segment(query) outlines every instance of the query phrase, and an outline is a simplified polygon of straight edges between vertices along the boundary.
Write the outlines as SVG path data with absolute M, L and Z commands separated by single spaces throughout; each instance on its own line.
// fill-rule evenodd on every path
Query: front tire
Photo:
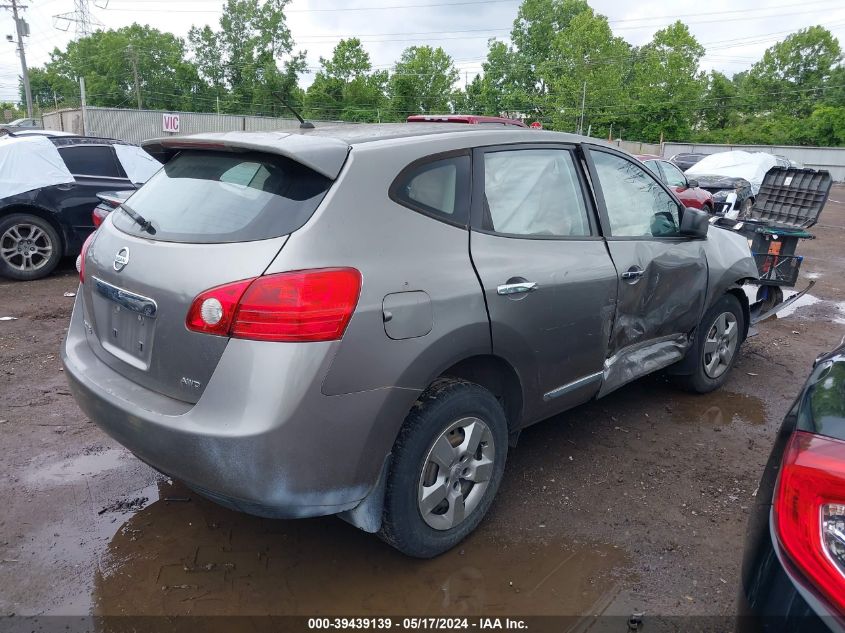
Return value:
M 419 558 L 432 558 L 454 547 L 476 528 L 492 504 L 503 475 L 508 446 L 507 420 L 501 405 L 491 392 L 476 384 L 461 380 L 445 378 L 437 381 L 422 394 L 406 418 L 393 449 L 393 458 L 388 477 L 380 538 L 407 555 Z
M 62 244 L 58 233 L 52 225 L 41 217 L 24 213 L 15 213 L 0 219 L 0 275 L 19 281 L 35 280 L 49 275 L 57 266 L 62 256 Z
M 692 374 L 672 376 L 672 381 L 682 389 L 699 394 L 707 393 L 719 388 L 726 382 L 728 375 L 736 360 L 740 346 L 743 341 L 745 330 L 745 316 L 738 299 L 731 294 L 725 294 L 707 311 L 697 329 L 693 346 L 689 353 L 695 355 L 695 362 Z

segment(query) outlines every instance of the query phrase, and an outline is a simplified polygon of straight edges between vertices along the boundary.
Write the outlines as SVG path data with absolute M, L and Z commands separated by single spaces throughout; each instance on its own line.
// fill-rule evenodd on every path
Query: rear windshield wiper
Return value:
M 124 203 L 122 203 L 119 208 L 123 210 L 136 224 L 138 224 L 141 230 L 150 234 L 151 235 L 155 235 L 156 231 L 152 224 L 141 215 Z

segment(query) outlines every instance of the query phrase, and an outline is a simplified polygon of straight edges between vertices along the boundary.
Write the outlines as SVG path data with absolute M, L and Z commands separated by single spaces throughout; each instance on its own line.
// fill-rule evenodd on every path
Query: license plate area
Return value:
M 141 370 L 149 369 L 154 335 L 157 306 L 154 300 L 123 289 L 93 277 L 94 289 L 93 293 L 95 318 L 100 343 L 104 349 L 121 360 Z

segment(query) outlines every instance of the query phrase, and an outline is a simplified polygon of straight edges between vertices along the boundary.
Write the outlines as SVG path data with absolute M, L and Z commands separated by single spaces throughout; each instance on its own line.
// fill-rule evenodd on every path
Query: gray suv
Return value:
M 223 505 L 262 516 L 288 518 L 336 514 L 414 557 L 432 557 L 456 545 L 478 525 L 494 500 L 508 453 L 521 429 L 665 367 L 682 387 L 702 393 L 722 385 L 748 329 L 748 304 L 741 285 L 758 274 L 744 237 L 708 225 L 706 213 L 684 207 L 636 158 L 581 137 L 544 131 L 418 123 L 322 127 L 291 133 L 225 133 L 158 139 L 144 147 L 167 164 L 108 218 L 88 242 L 81 257 L 81 284 L 62 355 L 73 394 L 91 419 L 148 464 Z

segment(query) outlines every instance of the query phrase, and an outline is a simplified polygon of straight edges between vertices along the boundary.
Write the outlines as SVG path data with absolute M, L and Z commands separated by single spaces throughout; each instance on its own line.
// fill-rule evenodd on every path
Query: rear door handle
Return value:
M 509 283 L 497 286 L 497 294 L 505 296 L 515 294 L 531 292 L 538 289 L 538 284 L 535 282 L 527 282 Z
M 621 278 L 626 281 L 635 282 L 639 280 L 644 274 L 644 270 L 637 266 L 633 266 L 621 274 Z

